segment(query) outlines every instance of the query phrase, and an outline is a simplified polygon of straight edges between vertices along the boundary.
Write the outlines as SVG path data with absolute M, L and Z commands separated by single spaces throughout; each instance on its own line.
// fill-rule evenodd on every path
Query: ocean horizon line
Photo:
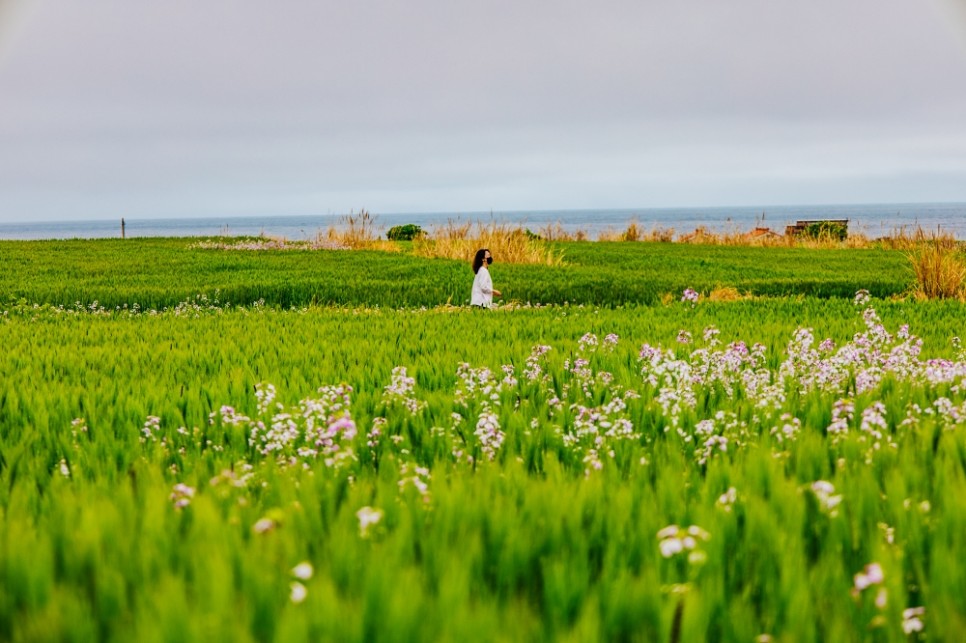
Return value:
M 538 228 L 557 225 L 570 232 L 581 230 L 592 236 L 622 228 L 633 222 L 645 227 L 671 229 L 684 234 L 701 227 L 716 233 L 749 230 L 755 227 L 768 227 L 779 233 L 798 220 L 849 219 L 850 231 L 876 238 L 909 229 L 940 230 L 959 238 L 966 238 L 966 202 L 893 203 L 659 207 L 637 208 L 452 211 L 418 212 L 370 212 L 377 230 L 410 222 L 428 229 L 453 221 L 510 224 Z M 79 220 L 59 220 L 0 223 L 0 239 L 23 240 L 87 238 L 107 238 L 121 236 L 121 224 L 123 219 L 126 237 L 256 236 L 260 234 L 305 238 L 345 222 L 347 217 L 360 215 L 364 210 L 336 214 L 188 216 L 152 218 L 120 217 Z

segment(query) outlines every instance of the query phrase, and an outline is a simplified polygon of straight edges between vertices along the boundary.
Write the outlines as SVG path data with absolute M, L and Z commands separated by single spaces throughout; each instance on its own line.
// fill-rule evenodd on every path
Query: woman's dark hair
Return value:
M 485 262 L 485 255 L 488 249 L 484 248 L 477 251 L 473 261 L 473 270 L 474 274 L 478 273 L 479 268 L 483 266 Z

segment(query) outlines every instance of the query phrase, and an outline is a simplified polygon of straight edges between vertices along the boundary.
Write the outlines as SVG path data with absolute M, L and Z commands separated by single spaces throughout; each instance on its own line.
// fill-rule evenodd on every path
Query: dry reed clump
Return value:
M 562 224 L 559 221 L 551 224 L 547 224 L 542 228 L 539 229 L 538 234 L 540 238 L 546 241 L 584 241 L 588 239 L 586 231 L 579 229 L 572 233 L 563 228 Z
M 682 243 L 712 245 L 736 245 L 736 240 L 732 235 L 725 233 L 714 233 L 704 226 L 699 226 L 691 233 L 683 235 L 677 240 Z
M 678 238 L 678 242 L 683 243 L 708 245 L 800 248 L 819 249 L 850 248 L 855 249 L 873 247 L 874 243 L 862 233 L 853 233 L 843 240 L 830 235 L 821 235 L 817 237 L 795 236 L 775 232 L 767 228 L 757 228 L 748 232 L 731 231 L 727 232 L 714 232 L 701 225 L 691 233 L 682 235 Z
M 636 221 L 632 221 L 621 236 L 621 241 L 633 242 L 641 240 L 642 236 L 643 236 L 639 227 Z
M 916 226 L 914 231 L 905 226 L 893 230 L 891 234 L 876 241 L 880 246 L 887 249 L 910 251 L 915 250 L 926 244 L 934 242 L 938 239 L 940 243 L 949 244 L 955 244 L 955 239 L 950 235 L 938 229 L 934 232 L 923 230 L 921 226 Z
M 929 235 L 920 235 L 924 240 L 907 253 L 916 281 L 916 295 L 923 298 L 934 299 L 963 298 L 966 281 L 966 263 L 963 259 L 957 241 L 951 235 L 939 232 Z
M 376 232 L 375 216 L 365 210 L 361 210 L 358 214 L 351 213 L 341 218 L 339 227 L 330 227 L 325 234 L 319 233 L 316 241 L 326 240 L 330 242 L 339 244 L 349 249 L 377 250 L 398 252 L 402 249 L 397 243 L 379 238 L 382 234 Z
M 597 241 L 602 242 L 616 242 L 623 241 L 623 233 L 612 228 L 607 228 L 607 229 L 599 232 L 597 236 Z
M 562 256 L 538 236 L 525 229 L 504 224 L 461 223 L 449 221 L 446 225 L 433 228 L 429 235 L 416 239 L 413 243 L 413 254 L 429 258 L 444 258 L 471 261 L 479 248 L 488 248 L 497 260 L 504 263 L 558 265 L 563 263 Z
M 874 243 L 866 234 L 860 233 L 852 233 L 844 240 L 845 247 L 852 249 L 861 249 L 873 247 Z
M 675 232 L 673 228 L 664 228 L 658 227 L 652 228 L 649 232 L 645 232 L 641 225 L 636 221 L 631 221 L 625 230 L 620 231 L 609 228 L 599 233 L 597 239 L 598 241 L 611 242 L 636 242 L 640 241 L 663 242 L 673 242 Z
M 669 243 L 674 241 L 675 229 L 671 228 L 653 227 L 651 231 L 644 236 L 642 240 L 656 242 Z

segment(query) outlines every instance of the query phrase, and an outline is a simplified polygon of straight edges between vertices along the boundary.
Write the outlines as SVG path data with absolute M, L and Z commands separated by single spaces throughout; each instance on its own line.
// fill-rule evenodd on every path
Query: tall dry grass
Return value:
M 351 213 L 342 217 L 338 227 L 332 226 L 324 234 L 320 233 L 317 237 L 317 241 L 325 240 L 350 249 L 377 250 L 398 252 L 402 249 L 397 243 L 383 239 L 381 229 L 377 229 L 376 216 L 362 209 L 358 214 Z
M 670 228 L 654 227 L 646 234 L 643 240 L 648 241 L 666 243 L 674 242 L 675 228 Z
M 562 224 L 559 221 L 552 224 L 548 223 L 538 231 L 539 236 L 544 239 L 550 241 L 574 241 L 574 235 L 563 228 Z
M 471 261 L 479 248 L 487 248 L 498 261 L 505 263 L 559 265 L 563 263 L 563 258 L 560 252 L 551 247 L 544 238 L 520 227 L 503 224 L 464 223 L 451 221 L 442 226 L 434 227 L 427 236 L 416 239 L 413 243 L 413 254 L 429 258 L 444 258 Z
M 882 247 L 890 249 L 909 251 L 915 250 L 926 244 L 938 242 L 943 245 L 955 245 L 956 241 L 953 236 L 938 229 L 934 232 L 925 230 L 919 225 L 914 229 L 904 226 L 893 230 L 891 234 L 878 240 L 878 242 Z
M 538 236 L 545 241 L 585 241 L 589 240 L 589 236 L 586 230 L 578 229 L 572 232 L 565 229 L 559 221 L 554 223 L 549 223 L 538 230 Z
M 654 227 L 650 231 L 646 231 L 637 221 L 631 221 L 626 228 L 622 231 L 609 228 L 599 233 L 597 239 L 598 241 L 615 242 L 635 242 L 640 241 L 663 242 L 673 242 L 675 232 L 673 228 L 668 228 Z
M 906 253 L 916 279 L 916 295 L 924 298 L 935 299 L 963 298 L 966 293 L 966 266 L 959 244 L 953 236 L 939 231 L 927 234 L 919 229 L 916 234 L 917 241 Z
M 905 251 L 914 267 L 921 296 L 956 296 L 924 293 L 948 292 L 956 280 L 956 267 L 962 263 L 956 256 L 957 241 L 950 234 L 903 227 L 882 238 L 872 239 L 860 231 L 851 232 L 844 240 L 829 234 L 817 237 L 793 236 L 761 228 L 746 232 L 735 230 L 716 232 L 702 226 L 689 233 L 676 234 L 673 228 L 654 227 L 647 232 L 635 219 L 622 230 L 608 229 L 598 234 L 595 240 L 607 242 L 635 242 L 640 241 L 713 245 L 826 249 L 839 248 L 859 249 L 881 248 Z M 420 256 L 470 260 L 478 248 L 487 247 L 504 262 L 555 265 L 562 263 L 562 255 L 547 243 L 559 241 L 591 241 L 590 235 L 583 229 L 569 231 L 559 222 L 546 224 L 535 234 L 519 225 L 511 224 L 456 222 L 438 226 L 413 243 L 413 252 Z M 376 223 L 376 216 L 363 210 L 342 217 L 339 224 L 318 235 L 315 242 L 332 244 L 351 249 L 366 249 L 399 252 L 402 248 L 398 243 L 387 240 Z M 966 278 L 961 278 L 962 286 L 960 290 L 966 289 Z

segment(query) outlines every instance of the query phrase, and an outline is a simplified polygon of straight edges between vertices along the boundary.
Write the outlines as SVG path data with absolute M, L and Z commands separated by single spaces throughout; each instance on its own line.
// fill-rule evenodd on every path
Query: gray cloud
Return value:
M 966 200 L 966 51 L 956 38 L 961 0 L 933 4 L 904 0 L 792 3 L 758 0 L 670 2 L 466 2 L 369 0 L 347 3 L 229 1 L 141 3 L 119 0 L 37 0 L 0 58 L 0 220 L 336 212 L 364 206 L 379 212 L 855 201 Z

